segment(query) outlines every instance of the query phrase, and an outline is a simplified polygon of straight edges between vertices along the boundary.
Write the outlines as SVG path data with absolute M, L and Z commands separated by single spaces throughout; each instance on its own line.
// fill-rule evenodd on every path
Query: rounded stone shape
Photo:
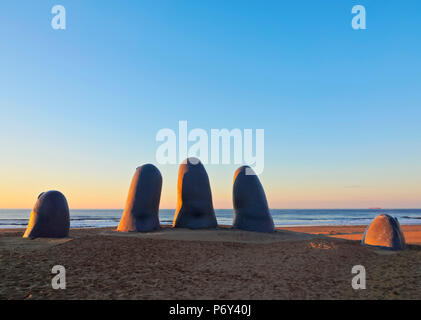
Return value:
M 23 237 L 26 238 L 36 238 L 40 237 L 51 238 L 62 238 L 68 236 L 70 227 L 70 217 L 68 204 L 64 195 L 58 191 L 47 191 L 39 195 L 36 203 L 31 213 L 28 225 Z
M 173 222 L 173 227 L 177 227 L 195 229 L 200 229 L 217 228 L 217 221 L 213 207 L 211 189 L 208 175 L 202 163 L 196 158 L 188 158 L 179 166 L 177 197 L 177 206 Z
M 159 208 L 162 185 L 162 176 L 158 168 L 151 164 L 146 164 L 137 168 L 132 180 L 123 214 L 117 229 L 117 231 L 124 232 L 147 232 L 156 230 L 160 228 L 159 215 Z
M 236 170 L 234 177 L 233 188 L 233 199 L 234 215 L 233 228 L 250 231 L 261 232 L 274 232 L 275 230 L 274 223 L 270 213 L 266 196 L 262 185 L 258 177 L 249 166 L 242 166 Z
M 392 217 L 386 214 L 377 215 L 367 228 L 364 234 L 362 241 L 364 245 L 377 247 L 382 249 L 397 250 L 403 250 L 405 247 L 405 240 L 404 236 L 397 218 Z

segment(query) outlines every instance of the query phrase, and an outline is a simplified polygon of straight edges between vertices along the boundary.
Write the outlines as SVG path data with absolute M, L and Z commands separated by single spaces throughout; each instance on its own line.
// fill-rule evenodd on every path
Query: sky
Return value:
M 169 128 L 177 132 L 179 121 L 187 120 L 189 129 L 264 129 L 264 171 L 259 175 L 271 208 L 421 208 L 421 2 L 417 0 L 319 0 L 315 1 L 163 0 L 158 1 L 30 0 L 17 1 L 5 0 L 0 2 L 0 208 L 31 208 L 41 192 L 54 189 L 64 192 L 72 209 L 123 208 L 132 176 L 137 166 L 147 163 L 156 164 L 163 176 L 161 208 L 175 208 L 178 165 L 158 164 L 155 155 L 160 143 L 154 138 L 160 129 Z M 208 165 L 206 167 L 210 180 L 215 208 L 232 208 L 232 179 L 237 165 Z M 366 9 L 367 30 L 354 30 L 351 26 L 353 5 L 364 5 Z M 66 30 L 53 30 L 51 8 L 58 4 L 66 7 Z

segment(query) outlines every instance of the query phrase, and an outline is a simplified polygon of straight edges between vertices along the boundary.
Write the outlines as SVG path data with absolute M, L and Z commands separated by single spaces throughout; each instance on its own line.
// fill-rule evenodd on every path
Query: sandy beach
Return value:
M 184 229 L 163 228 L 159 231 L 147 234 L 114 232 L 114 228 L 90 229 L 72 229 L 68 239 L 21 239 L 24 230 L 0 230 L 0 299 L 421 299 L 421 226 L 402 226 L 409 245 L 406 250 L 401 252 L 382 251 L 362 246 L 360 240 L 365 227 L 359 226 L 343 227 L 303 227 L 279 229 L 272 235 L 221 228 L 217 230 L 196 231 Z M 356 291 L 351 288 L 351 270 L 354 265 L 363 265 L 367 272 L 367 289 Z M 67 290 L 52 290 L 51 285 L 51 268 L 58 264 L 66 267 Z

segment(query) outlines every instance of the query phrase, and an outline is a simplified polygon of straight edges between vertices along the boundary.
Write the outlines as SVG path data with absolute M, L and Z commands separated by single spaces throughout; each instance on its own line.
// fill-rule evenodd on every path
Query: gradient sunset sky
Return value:
M 112 1 L 61 0 L 53 1 L 9 1 L 0 2 L 0 208 L 31 208 L 40 192 L 53 189 L 65 193 L 71 208 L 123 208 L 132 176 L 137 166 L 147 163 L 157 164 L 163 176 L 161 208 L 175 208 L 178 165 L 161 165 L 156 163 L 155 152 L 160 143 L 154 139 L 161 127 L 177 130 L 179 120 L 187 120 L 189 129 L 265 129 L 265 168 L 260 177 L 272 208 L 421 208 L 421 2 L 417 0 L 384 0 L 212 1 L 208 0 Z M 236 165 L 207 165 L 216 208 L 232 208 L 232 180 Z M 354 31 L 351 27 L 351 8 L 357 4 L 365 5 L 367 12 L 367 30 Z M 59 31 L 51 29 L 51 8 L 57 4 L 64 5 L 67 13 L 67 29 Z

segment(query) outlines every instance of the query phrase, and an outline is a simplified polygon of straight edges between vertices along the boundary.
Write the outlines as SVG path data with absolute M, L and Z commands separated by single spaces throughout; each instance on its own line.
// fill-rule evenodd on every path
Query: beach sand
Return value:
M 157 232 L 145 234 L 113 232 L 115 228 L 85 229 L 72 229 L 68 239 L 21 239 L 24 230 L 0 230 L 0 299 L 421 299 L 421 226 L 402 226 L 408 245 L 406 250 L 399 252 L 383 251 L 363 246 L 360 242 L 365 226 L 335 226 L 331 227 L 305 227 L 283 228 L 272 234 L 264 234 L 234 230 L 222 227 L 218 230 L 194 230 L 163 228 Z M 351 284 L 354 275 L 350 271 L 354 265 L 364 265 L 367 275 L 367 290 L 353 290 Z M 63 265 L 66 269 L 67 288 L 63 290 L 52 290 L 51 284 L 53 265 Z

